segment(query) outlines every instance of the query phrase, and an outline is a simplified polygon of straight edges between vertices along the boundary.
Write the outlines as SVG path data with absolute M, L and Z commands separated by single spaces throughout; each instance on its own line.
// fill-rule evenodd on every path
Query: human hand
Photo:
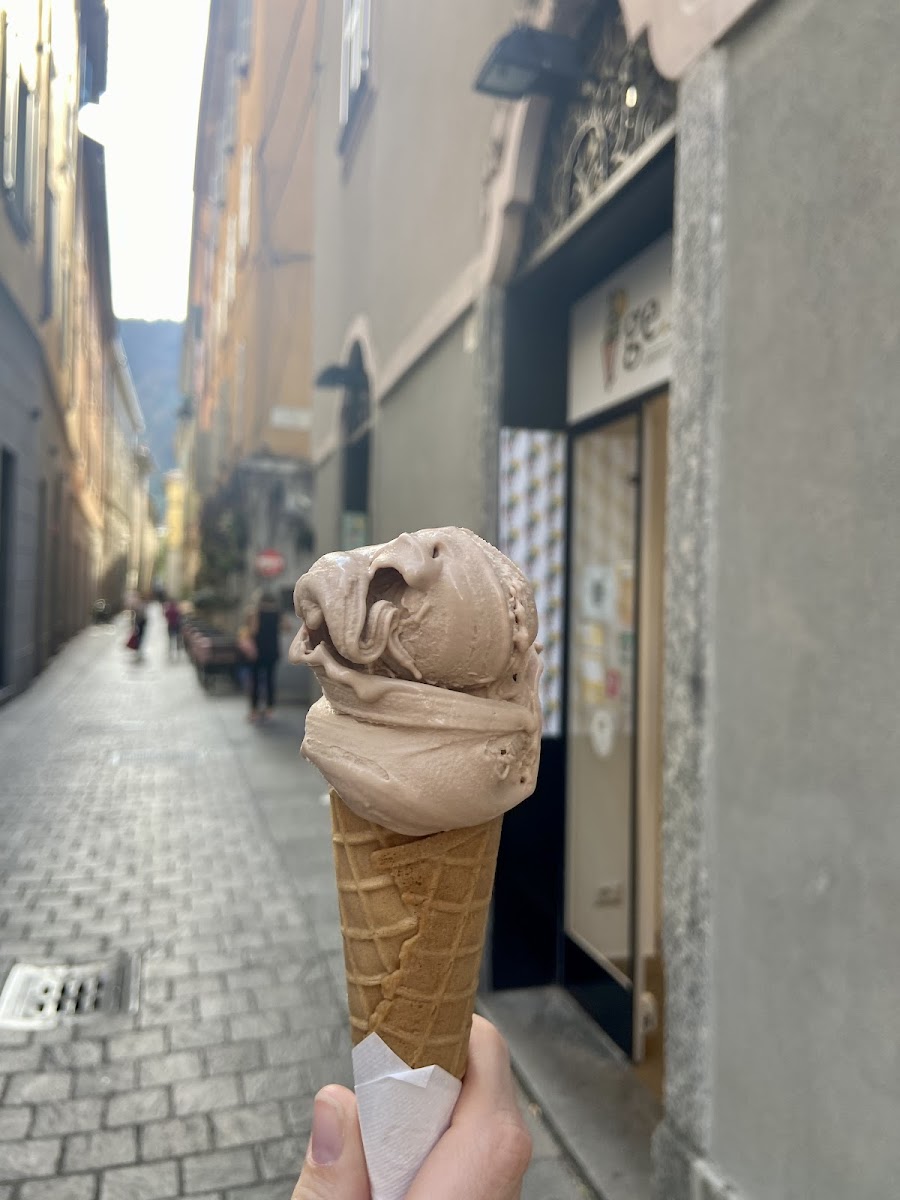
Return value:
M 413 1183 L 406 1200 L 519 1200 L 523 1178 L 531 1156 L 531 1139 L 517 1105 L 506 1043 L 491 1024 L 475 1015 L 471 1032 L 467 1071 L 450 1126 L 429 1155 Z M 371 1200 L 355 1098 L 349 1090 L 332 1084 L 317 1093 L 314 1108 L 313 1131 L 301 1176 L 291 1200 Z

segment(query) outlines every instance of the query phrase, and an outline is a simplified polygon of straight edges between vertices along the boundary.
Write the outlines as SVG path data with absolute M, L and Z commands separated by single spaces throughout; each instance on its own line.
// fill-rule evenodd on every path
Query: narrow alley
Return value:
M 303 709 L 286 708 L 264 729 L 248 725 L 241 696 L 203 694 L 187 661 L 167 662 L 164 623 L 158 609 L 151 614 L 146 661 L 138 666 L 124 650 L 121 625 L 96 626 L 78 636 L 24 695 L 0 711 L 0 979 L 14 962 L 79 964 L 126 952 L 140 955 L 140 1001 L 134 1012 L 74 1017 L 42 1032 L 0 1027 L 0 1200 L 153 1200 L 186 1195 L 233 1200 L 288 1200 L 305 1152 L 312 1096 L 325 1082 L 351 1082 L 342 955 L 331 860 L 330 821 L 321 778 L 299 756 Z M 523 1097 L 536 1149 L 523 1195 L 530 1200 L 573 1200 L 591 1195 L 574 1177 L 537 1112 Z

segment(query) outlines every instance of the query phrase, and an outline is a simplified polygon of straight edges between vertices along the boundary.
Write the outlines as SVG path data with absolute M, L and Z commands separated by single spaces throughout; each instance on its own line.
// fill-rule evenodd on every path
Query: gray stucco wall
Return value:
M 715 486 L 708 545 L 697 545 L 693 573 L 712 565 L 701 617 L 711 671 L 705 677 L 711 750 L 698 804 L 707 843 L 667 838 L 667 903 L 692 863 L 670 861 L 675 853 L 708 855 L 709 909 L 686 915 L 684 939 L 700 947 L 711 988 L 698 1045 L 704 1047 L 701 1122 L 687 1133 L 745 1200 L 880 1200 L 896 1194 L 900 1177 L 900 961 L 897 926 L 900 909 L 900 559 L 897 515 L 900 510 L 900 324 L 900 157 L 897 152 L 900 77 L 895 62 L 900 26 L 895 0 L 782 0 L 761 8 L 722 50 L 725 142 L 709 139 L 706 174 L 714 179 L 725 159 L 724 207 L 693 251 L 721 256 L 722 273 L 694 301 L 710 318 L 693 352 L 710 364 L 716 396 L 703 412 Z M 690 565 L 670 562 L 670 621 L 697 600 Z M 681 135 L 698 143 L 690 122 L 708 118 L 701 105 L 681 107 Z M 671 1170 L 667 1200 L 686 1195 L 687 1174 Z M 658 1160 L 673 1150 L 665 1135 L 657 1143 Z M 670 1112 L 668 1132 L 678 1131 L 678 1113 Z M 682 387 L 682 403 L 703 406 Z
M 337 360 L 350 322 L 362 313 L 370 322 L 378 366 L 383 367 L 481 249 L 481 178 L 487 159 L 495 103 L 471 90 L 477 70 L 492 43 L 514 23 L 515 0 L 460 0 L 459 4 L 401 5 L 372 0 L 372 93 L 348 154 L 338 154 L 341 4 L 323 5 L 317 125 L 316 192 L 315 366 Z M 332 428 L 333 400 L 319 396 L 315 409 L 315 438 Z
M 340 534 L 341 490 L 341 469 L 339 453 L 333 453 L 318 466 L 315 477 L 314 507 L 315 551 L 316 557 L 339 548 Z
M 481 455 L 481 418 L 476 376 L 477 354 L 464 348 L 465 320 L 454 327 L 380 405 L 373 443 L 371 491 L 374 540 L 388 540 L 401 532 L 434 526 L 460 525 L 481 531 L 483 512 L 483 492 L 490 483 L 485 480 Z
M 490 537 L 490 495 L 496 491 L 496 453 L 492 471 L 485 471 L 483 446 L 496 443 L 492 431 L 495 414 L 483 401 L 484 322 L 475 309 L 446 334 L 376 407 L 371 438 L 370 491 L 371 537 L 376 542 L 388 540 L 402 532 L 431 526 L 462 525 Z M 316 552 L 320 554 L 339 548 L 340 537 L 341 457 L 339 452 L 328 456 L 317 469 L 315 505 Z

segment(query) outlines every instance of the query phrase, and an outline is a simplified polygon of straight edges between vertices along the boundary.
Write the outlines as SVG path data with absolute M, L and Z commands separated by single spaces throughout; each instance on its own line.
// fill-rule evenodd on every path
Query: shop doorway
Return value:
M 634 1062 L 652 1090 L 661 1094 L 664 975 L 661 951 L 660 819 L 662 783 L 661 727 L 663 600 L 667 397 L 664 391 L 572 428 L 570 436 L 569 504 L 568 647 L 566 698 L 566 824 L 563 983 Z
M 371 446 L 371 417 L 370 390 L 361 348 L 357 342 L 352 349 L 347 363 L 353 383 L 346 389 L 342 408 L 342 493 L 340 545 L 347 549 L 368 545 L 370 538 L 369 488 Z

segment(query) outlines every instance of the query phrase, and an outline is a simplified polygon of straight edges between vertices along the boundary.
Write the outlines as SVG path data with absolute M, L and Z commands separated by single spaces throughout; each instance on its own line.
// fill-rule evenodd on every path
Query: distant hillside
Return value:
M 177 412 L 182 399 L 179 378 L 183 324 L 171 321 L 122 320 L 118 324 L 146 424 L 146 439 L 156 463 L 157 471 L 151 483 L 151 491 L 162 513 L 164 509 L 163 475 L 175 466 L 174 445 Z

